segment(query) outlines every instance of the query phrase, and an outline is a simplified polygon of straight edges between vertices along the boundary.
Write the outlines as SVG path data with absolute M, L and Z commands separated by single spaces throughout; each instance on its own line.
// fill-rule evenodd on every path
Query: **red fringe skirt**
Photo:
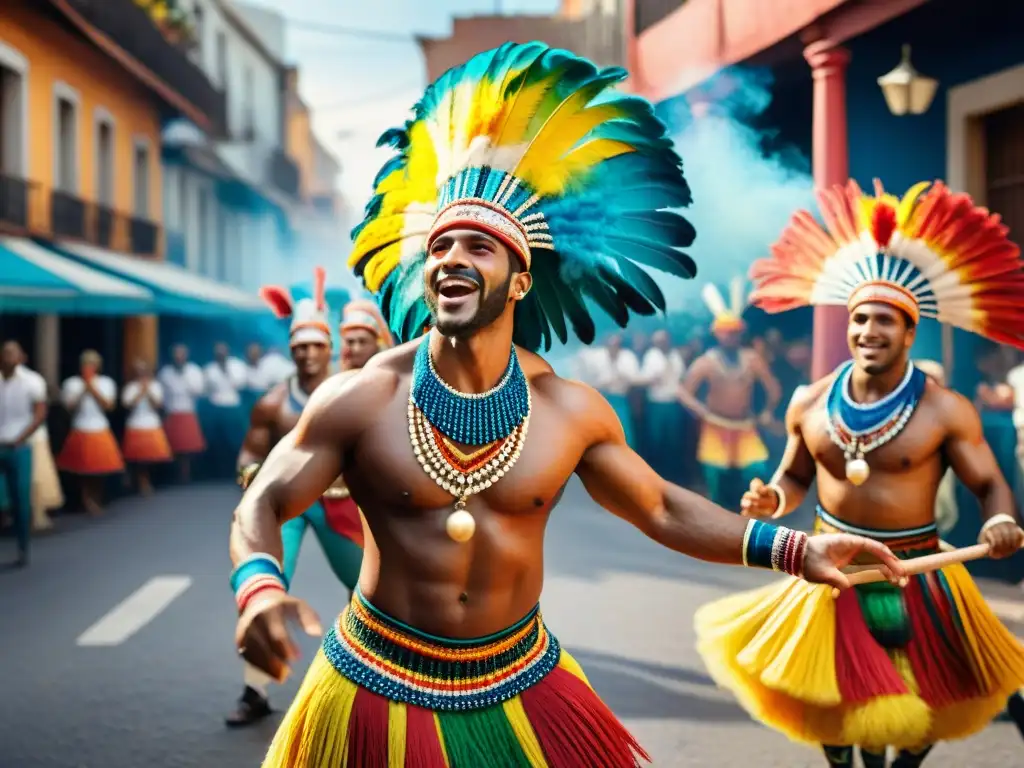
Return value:
M 172 460 L 173 456 L 169 442 L 162 428 L 157 427 L 150 429 L 144 429 L 126 428 L 124 435 L 122 447 L 124 458 L 127 462 L 141 464 L 160 463 Z
M 202 453 L 206 448 L 206 443 L 195 412 L 168 413 L 164 421 L 164 429 L 172 451 L 176 455 L 185 455 Z
M 269 750 L 263 768 L 519 768 L 633 768 L 651 760 L 591 688 L 579 666 L 547 631 L 537 609 L 503 633 L 471 641 L 449 641 L 422 633 L 387 617 L 356 592 L 351 604 L 331 628 Z

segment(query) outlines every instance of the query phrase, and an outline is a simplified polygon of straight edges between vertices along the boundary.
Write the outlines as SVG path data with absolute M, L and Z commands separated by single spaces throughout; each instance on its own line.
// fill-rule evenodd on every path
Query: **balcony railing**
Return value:
M 38 186 L 22 178 L 4 175 L 0 175 L 0 225 L 13 230 L 27 230 L 30 222 L 29 213 L 30 197 L 33 193 L 38 191 Z
M 112 248 L 114 244 L 116 219 L 117 215 L 111 208 L 100 205 L 95 205 L 92 210 L 93 216 L 93 231 L 96 244 L 108 248 Z
M 293 198 L 298 198 L 300 190 L 300 171 L 296 163 L 280 148 L 274 148 L 269 159 L 269 176 L 270 180 L 276 188 Z
M 134 254 L 142 256 L 151 256 L 157 254 L 157 247 L 160 231 L 160 226 L 149 220 L 134 217 L 129 220 L 129 250 Z
M 87 205 L 83 200 L 72 194 L 59 190 L 52 190 L 50 203 L 51 223 L 51 231 L 56 236 L 85 240 L 87 231 L 86 222 Z
M 198 66 L 191 61 L 184 50 L 167 39 L 147 13 L 132 0 L 64 0 L 91 25 L 108 37 L 124 51 L 152 72 L 209 118 L 215 133 L 223 133 L 226 125 L 226 103 L 224 93 L 216 89 Z

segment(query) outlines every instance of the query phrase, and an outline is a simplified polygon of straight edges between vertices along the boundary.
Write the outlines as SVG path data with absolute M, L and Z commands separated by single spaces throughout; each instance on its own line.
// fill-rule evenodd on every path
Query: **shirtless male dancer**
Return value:
M 796 394 L 787 412 L 788 445 L 771 484 L 755 480 L 741 503 L 747 516 L 776 519 L 793 511 L 817 482 L 817 532 L 843 531 L 873 537 L 907 560 L 940 550 L 935 516 L 936 496 L 948 466 L 979 499 L 983 520 L 980 537 L 997 559 L 1015 553 L 1024 539 L 1009 488 L 983 435 L 979 415 L 967 399 L 943 386 L 912 364 L 910 354 L 920 316 L 935 317 L 992 339 L 1024 348 L 1024 284 L 1018 250 L 997 217 L 939 183 L 917 185 L 900 201 L 878 187 L 872 199 L 851 182 L 819 197 L 827 233 L 805 212 L 799 213 L 773 250 L 773 258 L 755 263 L 752 272 L 758 285 L 752 299 L 769 313 L 813 303 L 844 305 L 849 309 L 847 340 L 853 360 Z M 851 766 L 856 745 L 867 768 L 885 767 L 887 746 L 898 749 L 897 768 L 918 767 L 937 741 L 966 737 L 983 729 L 1024 681 L 1024 647 L 991 612 L 962 563 L 911 577 L 903 589 L 885 583 L 863 584 L 833 600 L 828 591 L 792 579 L 704 606 L 696 616 L 699 650 L 717 682 L 731 689 L 754 717 L 798 740 L 821 745 L 830 766 Z
M 250 426 L 238 459 L 240 486 L 247 487 L 274 446 L 295 427 L 311 393 L 330 377 L 331 333 L 328 308 L 325 297 L 325 272 L 318 268 L 315 272 L 313 297 L 294 301 L 288 291 L 277 286 L 264 287 L 262 294 L 279 318 L 290 318 L 290 351 L 297 372 L 285 381 L 273 387 L 257 401 L 251 415 Z M 362 553 L 362 527 L 357 509 L 350 507 L 344 488 L 335 483 L 318 499 L 313 500 L 302 513 L 282 524 L 280 537 L 283 543 L 283 572 L 287 584 L 291 582 L 307 527 L 312 527 L 336 576 L 351 591 L 356 585 Z M 225 719 L 229 727 L 246 726 L 271 714 L 267 689 L 271 679 L 257 668 L 246 663 L 244 676 L 245 686 L 236 708 Z
M 532 351 L 552 334 L 567 338 L 563 308 L 581 339 L 592 342 L 595 328 L 581 297 L 589 294 L 615 316 L 654 311 L 664 300 L 654 281 L 630 259 L 638 254 L 685 278 L 694 266 L 676 247 L 692 241 L 690 224 L 668 209 L 689 201 L 679 161 L 648 103 L 607 90 L 626 73 L 598 68 L 566 51 L 509 43 L 449 72 L 428 90 L 406 127 L 385 136 L 402 154 L 383 169 L 350 258 L 369 289 L 380 295 L 390 327 L 406 339 L 419 336 L 432 317 L 434 328 L 421 338 L 375 357 L 357 377 L 330 380 L 315 391 L 296 428 L 275 447 L 237 509 L 231 538 L 241 655 L 279 679 L 298 655 L 286 625 L 292 619 L 313 635 L 322 631 L 313 610 L 283 589 L 280 525 L 312 504 L 340 472 L 363 512 L 368 530 L 359 586 L 348 608 L 330 629 L 263 763 L 269 768 L 388 765 L 427 768 L 633 766 L 647 756 L 587 684 L 582 672 L 545 626 L 536 607 L 543 582 L 543 537 L 548 517 L 573 472 L 598 502 L 668 548 L 719 563 L 775 566 L 841 587 L 848 582 L 838 568 L 864 549 L 891 562 L 890 579 L 902 576 L 902 565 L 880 543 L 846 534 L 813 539 L 762 522 L 743 519 L 659 478 L 626 444 L 615 412 L 594 389 L 559 377 Z
M 772 425 L 774 412 L 781 397 L 781 389 L 764 359 L 752 349 L 742 346 L 745 324 L 741 316 L 746 304 L 744 294 L 745 279 L 732 280 L 729 306 L 713 284 L 706 285 L 701 293 L 714 317 L 712 331 L 717 344 L 694 361 L 687 371 L 679 391 L 679 400 L 701 423 L 696 458 L 703 471 L 708 497 L 717 504 L 732 508 L 738 503 L 740 492 L 731 493 L 729 489 L 744 488 L 755 477 L 765 474 L 769 454 L 757 428 Z M 765 406 L 756 419 L 752 413 L 755 384 L 760 384 L 766 395 Z M 706 403 L 699 400 L 698 391 L 707 384 Z

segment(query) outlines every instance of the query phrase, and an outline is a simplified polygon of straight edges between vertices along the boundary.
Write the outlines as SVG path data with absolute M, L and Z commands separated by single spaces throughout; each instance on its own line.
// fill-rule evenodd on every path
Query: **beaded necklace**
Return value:
M 413 452 L 425 473 L 443 489 L 457 498 L 453 509 L 446 522 L 447 533 L 456 541 L 468 541 L 475 531 L 475 520 L 466 509 L 469 497 L 488 488 L 509 472 L 521 454 L 527 433 L 532 402 L 529 387 L 513 347 L 505 374 L 496 386 L 484 393 L 468 394 L 457 391 L 442 380 L 435 370 L 429 351 L 429 341 L 423 341 L 415 355 L 408 407 L 408 429 Z M 469 452 L 464 451 L 458 444 L 477 448 Z
M 844 365 L 829 388 L 826 401 L 828 434 L 833 443 L 843 450 L 846 461 L 845 470 L 847 478 L 855 485 L 860 485 L 868 479 L 871 471 L 865 458 L 868 453 L 891 441 L 903 430 L 916 409 L 924 392 L 926 375 L 909 362 L 906 372 L 898 387 L 876 402 L 863 404 L 855 402 L 849 393 L 853 367 L 852 361 Z

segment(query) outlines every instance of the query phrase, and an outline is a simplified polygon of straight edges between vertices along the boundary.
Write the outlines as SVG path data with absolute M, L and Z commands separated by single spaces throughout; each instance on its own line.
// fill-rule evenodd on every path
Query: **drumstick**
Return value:
M 906 561 L 904 568 L 906 576 L 916 575 L 933 571 L 952 565 L 963 563 L 986 557 L 990 551 L 990 544 L 978 544 L 968 547 L 934 554 Z M 869 566 L 854 566 L 843 571 L 847 574 L 850 587 L 862 584 L 888 581 L 878 564 Z M 834 599 L 839 596 L 840 590 L 833 587 L 832 595 Z

